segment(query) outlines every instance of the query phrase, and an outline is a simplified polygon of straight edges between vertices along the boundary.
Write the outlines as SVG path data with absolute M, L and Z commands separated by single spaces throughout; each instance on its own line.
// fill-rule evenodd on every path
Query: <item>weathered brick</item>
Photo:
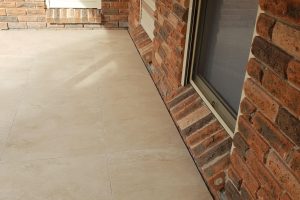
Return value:
M 233 139 L 233 143 L 236 148 L 237 152 L 242 156 L 240 157 L 245 157 L 247 150 L 248 152 L 249 147 L 247 143 L 238 131 L 237 134 L 236 132 Z
M 294 146 L 294 145 L 283 133 L 279 131 L 277 127 L 276 127 L 260 113 L 256 113 L 253 119 L 253 123 L 256 128 L 263 136 L 268 142 L 279 154 L 282 158 L 285 158 Z
M 269 150 L 270 148 L 268 144 L 264 141 L 257 131 L 253 128 L 248 120 L 246 120 L 244 116 L 240 116 L 238 120 L 238 128 L 242 135 L 246 140 L 247 143 L 251 149 L 256 155 L 258 159 L 262 162 L 266 161 L 265 160 L 265 156 Z
M 220 172 L 216 174 L 212 177 L 208 179 L 208 183 L 215 191 L 219 191 L 223 189 L 225 185 L 225 175 L 224 171 L 220 171 Z
M 300 186 L 299 179 L 298 181 L 294 175 L 293 177 L 293 175 L 282 161 L 274 152 L 270 152 L 269 156 L 268 157 L 266 165 L 267 167 L 271 172 L 277 181 L 290 193 L 292 198 L 296 199 L 300 199 Z
M 242 101 L 241 102 L 240 106 L 240 110 L 242 114 L 249 115 L 255 112 L 256 111 L 256 107 L 251 103 L 247 97 L 244 97 Z
M 240 189 L 242 183 L 242 179 L 238 174 L 233 167 L 231 167 L 228 169 L 228 173 L 227 174 L 229 179 L 230 179 L 237 189 Z
M 299 90 L 300 88 L 300 62 L 295 60 L 293 60 L 288 64 L 287 73 L 287 77 L 290 83 L 294 84 Z
M 271 0 L 259 0 L 260 6 L 262 9 L 273 14 L 274 15 L 288 21 L 289 22 L 298 25 L 300 24 L 300 2 L 297 0 L 275 0 L 277 1 Z
M 228 152 L 228 153 L 222 156 L 215 160 L 215 162 L 210 164 L 211 165 L 206 165 L 206 166 L 202 168 L 202 170 L 204 174 L 204 176 L 208 178 L 209 177 L 214 176 L 212 175 L 219 173 L 217 172 L 223 171 L 227 169 L 230 163 L 230 152 Z
M 29 28 L 37 29 L 46 28 L 46 22 L 27 22 L 28 29 Z
M 289 156 L 288 160 L 288 164 L 291 170 L 298 179 L 299 181 L 300 179 L 300 149 L 297 150 L 296 150 Z
M 255 57 L 267 65 L 271 68 L 279 75 L 282 77 L 286 77 L 286 70 L 288 66 L 289 61 L 293 58 L 292 57 L 272 44 L 266 41 L 260 37 L 255 37 L 254 41 L 253 42 L 251 51 Z
M 276 122 L 279 127 L 296 145 L 300 146 L 300 120 L 299 120 L 289 113 L 286 109 L 282 108 L 280 108 Z
M 0 16 L 0 22 L 17 22 L 18 21 L 17 17 L 13 16 Z
M 16 7 L 19 8 L 36 8 L 37 4 L 36 2 L 16 2 Z
M 287 192 L 285 192 L 280 196 L 279 200 L 292 200 L 292 199 Z
M 173 6 L 173 11 L 176 16 L 181 20 L 186 22 L 188 17 L 188 10 L 183 7 L 179 4 L 178 3 L 174 3 Z
M 266 39 L 271 40 L 272 38 L 273 27 L 274 27 L 276 20 L 274 18 L 262 13 L 261 15 L 260 13 L 258 20 L 257 19 L 256 29 L 258 34 L 262 37 Z
M 8 28 L 8 24 L 4 22 L 0 22 L 0 30 L 7 30 Z
M 231 162 L 233 167 L 236 171 L 239 176 L 243 179 L 243 184 L 245 184 L 249 190 L 251 194 L 251 195 L 255 196 L 255 194 L 259 187 L 259 183 L 250 171 L 244 160 L 242 159 L 236 151 L 235 148 L 232 152 L 231 157 Z
M 242 200 L 242 199 L 239 192 L 235 187 L 229 179 L 227 182 L 226 180 L 225 189 L 226 193 L 225 193 L 227 198 L 231 200 Z
M 222 127 L 220 123 L 216 120 L 213 120 L 207 124 L 203 127 L 197 130 L 191 134 L 186 138 L 186 141 L 189 146 L 192 146 L 196 144 L 200 141 L 204 140 L 204 139 L 209 137 L 213 134 L 222 129 Z
M 277 102 L 269 95 L 258 85 L 251 79 L 247 79 L 245 83 L 244 84 L 244 90 L 245 94 L 254 104 L 263 114 L 273 121 L 275 121 L 278 112 L 279 106 Z
M 208 149 L 200 155 L 196 157 L 196 162 L 200 167 L 212 161 L 218 157 L 227 153 L 230 152 L 231 147 L 232 143 L 232 140 L 230 136 L 222 141 L 216 144 L 212 147 Z
M 179 120 L 192 112 L 196 109 L 201 106 L 202 102 L 202 101 L 199 96 L 199 95 L 195 93 L 191 96 L 187 98 L 183 101 L 178 104 L 170 110 L 170 111 L 172 115 L 175 120 Z
M 270 173 L 258 159 L 257 159 L 255 154 L 251 151 L 250 150 L 247 154 L 247 159 L 246 163 L 253 174 L 260 184 L 260 188 L 263 188 L 264 190 L 268 194 L 270 199 L 278 199 L 282 191 L 282 189 L 278 183 L 272 176 Z
M 27 27 L 27 26 L 26 22 L 9 22 L 8 25 L 9 29 L 26 29 Z
M 285 81 L 283 80 L 270 70 L 266 70 L 263 79 L 262 84 L 267 91 L 268 91 L 275 97 L 285 106 L 291 111 L 293 112 L 291 113 L 297 117 L 300 117 L 300 105 L 299 101 L 300 97 L 300 91 L 295 88 L 291 86 Z
M 208 106 L 203 105 L 195 110 L 195 111 L 191 113 L 184 118 L 178 121 L 177 122 L 178 125 L 182 133 L 182 134 L 187 136 L 191 133 L 198 129 L 202 127 L 210 121 L 212 120 L 213 116 L 211 112 L 207 107 Z
M 240 189 L 241 191 L 241 198 L 244 200 L 254 200 L 255 199 L 251 194 L 248 188 L 243 184 L 242 185 Z
M 0 2 L 0 8 L 14 8 L 16 6 L 16 2 L 12 2 L 14 1 L 10 2 Z
M 196 156 L 201 154 L 202 153 L 207 149 L 217 144 L 221 141 L 229 136 L 228 134 L 225 130 L 221 130 L 212 135 L 208 138 L 207 138 L 192 146 L 190 146 L 192 153 L 192 154 Z
M 27 15 L 26 14 L 26 9 L 11 8 L 10 9 L 6 9 L 7 15 L 10 16 Z
M 277 22 L 274 27 L 272 39 L 273 43 L 280 47 L 286 51 L 290 54 L 296 57 L 300 58 L 300 30 L 294 28 L 290 26 L 284 24 L 280 22 Z M 300 8 L 299 11 L 300 13 Z
M 2 8 L 0 8 L 0 16 L 5 16 L 6 14 L 6 9 Z
M 27 9 L 27 14 L 30 15 L 44 15 L 46 12 L 46 10 L 44 9 Z
M 256 81 L 261 82 L 262 77 L 263 73 L 263 72 L 262 68 L 261 63 L 258 62 L 255 58 L 251 58 L 248 63 L 247 66 L 247 71 L 248 75 L 255 79 Z

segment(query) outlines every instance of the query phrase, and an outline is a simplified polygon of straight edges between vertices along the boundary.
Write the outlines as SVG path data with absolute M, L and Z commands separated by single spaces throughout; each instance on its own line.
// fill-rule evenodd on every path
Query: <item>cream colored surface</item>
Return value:
M 168 113 L 127 32 L 101 30 L 99 31 L 16 31 L 0 32 L 1 43 L 0 50 L 0 192 L 0 200 L 155 200 L 202 200 L 212 199 L 178 133 Z

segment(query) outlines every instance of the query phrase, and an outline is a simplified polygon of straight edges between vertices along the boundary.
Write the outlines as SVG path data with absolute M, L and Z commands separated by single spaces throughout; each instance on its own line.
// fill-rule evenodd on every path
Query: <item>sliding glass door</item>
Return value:
M 245 73 L 245 67 L 248 60 L 254 29 L 258 6 L 256 0 L 202 0 L 199 6 L 200 11 L 197 16 L 199 17 L 195 36 L 196 40 L 194 62 L 192 78 L 196 84 L 211 104 L 232 130 L 234 129 L 236 117 L 237 116 Z

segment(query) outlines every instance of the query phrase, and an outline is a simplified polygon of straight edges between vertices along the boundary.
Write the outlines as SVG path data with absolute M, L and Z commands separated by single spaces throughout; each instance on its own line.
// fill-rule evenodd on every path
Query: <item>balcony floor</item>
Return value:
M 44 31 L 12 31 L 0 32 L 1 43 L 0 50 L 0 190 L 0 199 L 7 200 L 156 200 L 209 200 L 211 197 L 159 95 L 135 47 L 126 31 L 109 30 L 85 31 L 54 31 L 46 30 Z

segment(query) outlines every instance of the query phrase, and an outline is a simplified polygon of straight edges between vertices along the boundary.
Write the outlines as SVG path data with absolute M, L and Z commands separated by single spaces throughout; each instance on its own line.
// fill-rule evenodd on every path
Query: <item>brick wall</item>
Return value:
M 186 29 L 187 25 L 188 13 L 189 0 L 174 0 L 176 1 L 168 0 L 157 0 L 156 3 L 157 10 L 155 12 L 155 17 L 156 17 L 154 34 L 155 36 L 153 43 L 154 44 L 153 57 L 153 69 L 154 79 L 159 88 L 160 91 L 164 98 L 171 97 L 173 92 L 180 87 L 180 83 L 182 71 L 185 39 Z
M 128 18 L 129 24 L 129 31 L 133 30 L 140 25 L 140 9 L 141 9 L 140 7 L 141 3 L 140 5 L 140 0 L 129 0 L 129 13 L 130 13 Z
M 257 35 L 253 42 L 251 51 L 253 55 L 246 67 L 247 71 L 244 87 L 244 95 L 241 102 L 240 109 L 241 113 L 237 121 L 238 131 L 234 134 L 233 142 L 226 132 L 191 86 L 181 87 L 180 82 L 182 70 L 188 8 L 189 0 L 157 0 L 155 16 L 155 37 L 153 43 L 149 40 L 142 27 L 137 25 L 139 21 L 137 11 L 138 1 L 131 0 L 129 7 L 131 11 L 129 15 L 129 27 L 132 31 L 133 39 L 146 63 L 153 63 L 147 67 L 165 102 L 181 134 L 210 190 L 216 199 L 300 199 L 300 156 L 300 121 L 300 0 L 259 0 L 260 5 L 264 13 L 260 14 L 256 25 Z M 142 48 L 152 48 L 152 61 L 146 61 Z
M 247 77 L 244 84 L 244 91 L 245 95 L 242 100 L 241 107 L 241 114 L 238 120 L 238 131 L 234 137 L 234 146 L 231 157 L 231 166 L 228 175 L 229 179 L 226 183 L 226 193 L 229 199 L 300 199 L 300 151 L 299 147 L 300 143 L 300 44 L 300 0 L 280 0 L 276 1 L 268 0 L 259 0 L 260 6 L 264 12 L 259 15 L 256 28 L 257 34 L 253 42 L 251 51 L 254 57 L 249 60 L 247 67 Z
M 95 28 L 104 27 L 123 28 L 128 27 L 128 4 L 129 0 L 102 0 L 102 10 L 100 11 L 96 9 L 46 9 L 45 0 L 0 0 L 0 30 L 13 29 L 22 29 L 31 28 L 35 29 L 46 28 Z

